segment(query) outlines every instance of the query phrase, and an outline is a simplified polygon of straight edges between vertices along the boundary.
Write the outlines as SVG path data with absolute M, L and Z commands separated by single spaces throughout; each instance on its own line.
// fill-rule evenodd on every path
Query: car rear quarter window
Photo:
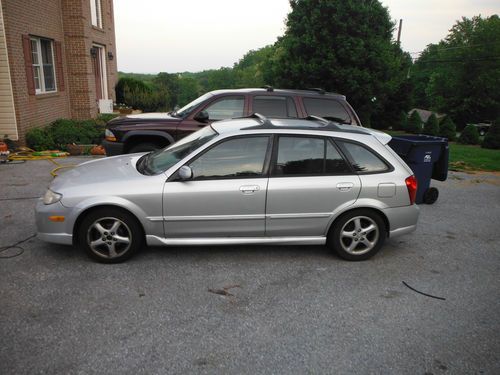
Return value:
M 323 138 L 315 137 L 285 136 L 280 136 L 278 143 L 278 150 L 273 175 L 278 176 L 322 175 L 343 174 L 350 174 L 351 171 L 347 163 L 332 143 Z
M 342 146 L 350 159 L 352 161 L 352 165 L 355 171 L 365 173 L 371 173 L 384 172 L 389 170 L 389 166 L 379 157 L 372 151 L 365 147 L 356 143 L 346 142 L 339 142 Z
M 193 179 L 241 178 L 259 176 L 263 174 L 266 155 L 269 140 L 269 136 L 257 136 L 255 137 L 240 137 L 227 140 L 216 145 L 190 163 L 193 173 Z
M 255 96 L 253 100 L 253 112 L 261 114 L 268 117 L 274 117 L 283 118 L 290 117 L 297 118 L 297 111 L 293 99 L 289 97 L 279 96 L 273 96 L 267 95 L 265 96 Z
M 345 121 L 343 122 L 351 123 L 351 117 L 347 111 L 341 103 L 334 99 L 315 98 L 311 98 L 305 97 L 303 101 L 307 114 L 321 117 L 326 118 L 335 118 L 340 119 Z

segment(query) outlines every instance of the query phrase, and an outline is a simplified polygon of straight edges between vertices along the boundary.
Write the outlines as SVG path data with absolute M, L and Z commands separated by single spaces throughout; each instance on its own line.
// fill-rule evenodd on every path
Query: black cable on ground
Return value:
M 403 284 L 410 289 L 422 295 L 433 298 L 441 300 L 447 300 L 443 297 L 440 297 L 428 294 L 420 291 L 414 288 L 409 285 L 404 281 L 402 281 Z
M 0 165 L 6 165 L 17 164 L 21 164 L 26 162 L 26 160 L 8 160 L 4 163 L 0 163 Z
M 20 246 L 19 245 L 35 237 L 37 235 L 35 234 L 32 235 L 11 245 L 0 247 L 0 255 L 0 259 L 4 259 L 13 258 L 19 256 L 24 253 L 25 249 Z M 1 255 L 1 254 L 10 249 L 19 249 L 19 252 L 11 255 Z

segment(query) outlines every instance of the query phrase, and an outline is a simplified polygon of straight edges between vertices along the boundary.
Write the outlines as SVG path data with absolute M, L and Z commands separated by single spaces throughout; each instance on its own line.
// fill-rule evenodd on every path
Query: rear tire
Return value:
M 87 254 L 91 259 L 104 263 L 117 263 L 125 261 L 131 257 L 142 248 L 144 241 L 144 237 L 142 228 L 135 217 L 131 214 L 118 208 L 107 207 L 105 208 L 99 208 L 89 213 L 83 220 L 78 230 L 78 244 Z
M 327 246 L 338 254 L 342 258 L 351 261 L 360 261 L 368 259 L 375 255 L 380 249 L 384 243 L 387 236 L 387 231 L 384 221 L 380 215 L 373 211 L 368 209 L 356 209 L 345 214 L 340 217 L 331 228 L 327 238 Z
M 160 149 L 162 147 L 154 143 L 150 142 L 143 142 L 137 144 L 133 146 L 129 149 L 128 153 L 148 152 Z

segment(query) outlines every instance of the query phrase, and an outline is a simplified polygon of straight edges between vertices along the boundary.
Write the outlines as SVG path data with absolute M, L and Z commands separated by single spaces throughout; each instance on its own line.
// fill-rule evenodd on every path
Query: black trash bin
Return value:
M 430 187 L 431 178 L 441 181 L 447 180 L 449 151 L 447 139 L 438 137 L 423 135 L 402 135 L 393 137 L 389 144 L 392 149 L 405 161 L 412 170 L 417 178 L 418 184 L 416 199 L 417 204 L 423 203 L 432 204 L 438 199 L 439 192 L 436 188 Z

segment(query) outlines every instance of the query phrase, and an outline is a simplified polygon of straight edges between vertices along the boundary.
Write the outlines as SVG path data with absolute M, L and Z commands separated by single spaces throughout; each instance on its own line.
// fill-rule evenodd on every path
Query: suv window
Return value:
M 225 141 L 216 145 L 204 153 L 190 164 L 195 179 L 248 177 L 259 176 L 263 174 L 264 168 L 264 163 L 268 146 L 269 136 L 256 136 L 254 137 L 243 137 L 235 138 Z
M 314 98 L 303 98 L 303 102 L 308 115 L 313 115 L 326 118 L 332 117 L 344 120 L 347 123 L 351 123 L 351 118 L 350 116 L 342 104 L 336 100 L 332 99 Z
M 371 151 L 364 147 L 358 144 L 347 142 L 339 142 L 343 147 L 346 152 L 352 161 L 354 170 L 358 172 L 372 173 L 377 172 L 383 172 L 388 170 L 389 168 L 387 164 Z
M 288 97 L 280 96 L 255 96 L 253 100 L 253 112 L 261 114 L 265 116 L 283 118 L 290 117 L 297 118 L 297 112 L 295 104 L 292 98 Z
M 226 97 L 216 101 L 205 108 L 205 111 L 209 114 L 209 119 L 214 121 L 219 120 L 228 119 L 238 117 L 242 117 L 244 113 L 244 96 L 239 97 Z
M 346 174 L 350 173 L 350 169 L 347 163 L 330 141 L 326 141 L 324 138 L 289 136 L 279 137 L 277 159 L 273 174 L 277 176 L 310 175 L 333 174 Z

